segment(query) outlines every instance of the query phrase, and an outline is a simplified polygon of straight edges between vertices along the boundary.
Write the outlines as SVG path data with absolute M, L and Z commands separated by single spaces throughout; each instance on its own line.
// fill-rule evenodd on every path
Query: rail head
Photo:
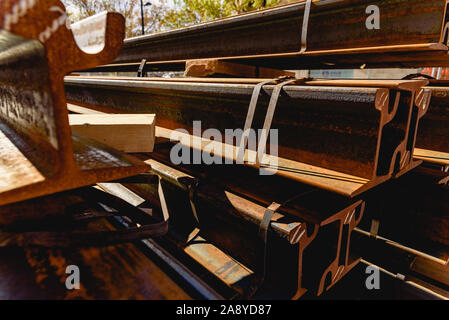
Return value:
M 116 179 L 145 171 L 148 166 L 112 149 L 82 137 L 72 137 L 68 119 L 67 103 L 64 86 L 64 76 L 72 71 L 108 63 L 118 54 L 122 46 L 125 32 L 124 17 L 115 13 L 103 13 L 79 23 L 72 29 L 69 25 L 65 8 L 59 0 L 38 1 L 20 0 L 6 0 L 0 2 L 0 79 L 1 87 L 0 94 L 2 102 L 0 109 L 0 156 L 6 165 L 2 167 L 3 173 L 0 179 L 0 205 L 91 184 L 101 180 Z M 74 38 L 74 30 L 77 35 L 87 52 L 80 48 Z M 87 36 L 91 29 L 95 30 L 93 37 Z

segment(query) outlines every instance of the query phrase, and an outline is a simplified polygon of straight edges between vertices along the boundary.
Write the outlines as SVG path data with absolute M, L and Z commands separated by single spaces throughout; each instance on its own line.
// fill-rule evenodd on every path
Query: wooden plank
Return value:
M 154 148 L 155 132 L 155 115 L 151 114 L 71 114 L 69 117 L 70 125 L 73 131 L 108 145 L 121 151 L 130 153 L 145 152 L 152 152 Z
M 215 59 L 203 59 L 201 60 L 191 60 L 186 62 L 185 76 L 194 77 L 204 77 L 220 75 L 225 75 L 249 78 L 275 78 L 281 76 L 295 76 L 295 73 L 282 70 L 248 65 L 222 61 Z

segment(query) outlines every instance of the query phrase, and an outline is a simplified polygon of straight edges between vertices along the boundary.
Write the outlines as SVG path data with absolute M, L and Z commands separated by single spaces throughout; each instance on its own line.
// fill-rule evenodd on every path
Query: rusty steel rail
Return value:
M 1 281 L 1 298 L 6 299 L 165 299 L 224 299 L 196 274 L 151 239 L 145 239 L 141 245 L 138 241 L 98 247 L 93 243 L 80 247 L 75 245 L 69 248 L 30 246 L 1 248 L 0 259 L 2 264 Z M 79 189 L 67 191 L 8 205 L 2 207 L 2 212 L 9 211 L 22 217 L 15 225 L 2 226 L 0 234 L 2 247 L 6 246 L 5 229 L 15 232 L 22 230 L 48 229 L 69 231 L 75 228 L 79 232 L 102 229 L 112 232 L 135 227 L 133 223 L 142 223 L 150 217 L 146 213 L 143 219 L 131 220 L 129 216 L 123 216 L 117 221 L 113 214 L 117 212 L 117 208 L 106 207 L 95 195 L 93 201 L 87 201 L 81 195 L 91 193 L 94 188 L 87 187 Z M 76 265 L 86 270 L 86 277 L 81 289 L 76 292 L 66 291 L 65 280 L 55 275 L 64 274 L 67 265 L 65 262 Z M 42 277 L 48 280 L 43 283 L 38 280 Z M 78 219 L 70 219 L 74 214 Z M 118 274 L 120 279 L 114 279 Z M 124 264 L 130 268 L 123 268 Z
M 172 226 L 164 239 L 151 240 L 144 240 L 145 245 L 156 252 L 170 252 L 184 262 L 189 269 L 196 270 L 203 268 L 221 283 L 220 288 L 226 288 L 224 295 L 230 297 L 237 295 L 244 296 L 248 289 L 249 279 L 254 273 L 252 270 L 221 250 L 205 239 L 201 237 L 199 229 L 195 228 L 190 234 L 185 230 L 178 232 Z M 149 202 L 122 184 L 124 183 L 130 183 L 129 179 L 114 182 L 98 184 L 100 188 L 109 193 L 124 200 L 137 207 Z M 159 200 L 150 212 L 153 217 L 161 214 L 161 201 L 159 196 Z M 142 193 L 142 186 L 131 185 L 131 187 Z M 152 193 L 151 198 L 156 195 Z M 176 179 L 172 181 L 175 183 Z
M 449 190 L 448 183 L 449 177 L 443 172 L 433 169 L 420 167 L 398 179 L 382 186 L 372 194 L 365 197 L 366 203 L 366 209 L 365 218 L 360 227 L 365 230 L 369 230 L 372 219 L 379 221 L 379 235 L 399 242 L 408 246 L 426 251 L 430 248 L 438 251 L 440 247 L 448 249 L 449 245 L 449 232 L 447 226 L 449 222 Z
M 77 135 L 72 136 L 68 121 L 63 79 L 67 73 L 80 68 L 88 68 L 107 63 L 114 59 L 121 48 L 124 36 L 124 18 L 118 14 L 102 13 L 77 24 L 71 29 L 67 26 L 65 8 L 58 0 L 42 1 L 33 1 L 5 0 L 0 3 L 0 100 L 0 205 L 2 205 L 77 187 L 137 174 L 146 171 L 149 167 L 133 158 L 98 143 Z
M 423 118 L 419 126 L 415 152 L 415 158 L 423 160 L 427 162 L 445 167 L 449 166 L 449 85 L 447 81 L 432 80 L 428 88 L 432 94 L 431 101 L 427 115 Z
M 369 2 L 361 0 L 312 0 L 309 16 L 306 12 L 306 1 L 286 5 L 231 17 L 174 30 L 127 39 L 120 54 L 114 63 L 122 69 L 145 58 L 152 65 L 165 69 L 182 64 L 185 60 L 211 58 L 216 58 L 244 63 L 278 68 L 301 69 L 339 67 L 358 67 L 364 64 L 368 67 L 379 66 L 401 67 L 405 64 L 417 66 L 447 63 L 447 0 L 377 0 Z M 381 28 L 372 30 L 365 27 L 368 16 L 365 12 L 369 5 L 378 5 L 381 16 Z
M 420 118 L 425 114 L 429 102 L 428 93 L 420 89 L 427 82 L 423 80 L 401 81 L 314 80 L 298 85 L 288 85 L 283 88 L 273 120 L 272 129 L 278 129 L 279 168 L 278 174 L 328 190 L 348 196 L 354 196 L 392 177 L 408 171 L 417 164 L 412 158 L 417 126 Z M 110 112 L 158 113 L 156 125 L 169 130 L 157 130 L 157 135 L 170 138 L 171 130 L 186 129 L 191 135 L 193 122 L 200 119 L 203 131 L 214 127 L 224 134 L 227 128 L 232 130 L 243 128 L 254 87 L 261 79 L 171 79 L 108 77 L 86 77 L 74 76 L 65 79 L 68 102 Z M 254 118 L 254 129 L 262 128 L 266 109 L 275 85 L 265 85 L 262 91 Z M 209 143 L 204 138 L 201 147 L 190 143 L 195 148 L 205 148 Z M 231 156 L 223 154 L 234 161 L 237 156 L 236 147 Z M 220 145 L 214 150 L 216 154 L 225 148 Z M 273 158 L 266 156 L 267 161 Z
M 262 222 L 266 207 L 248 200 L 238 195 L 213 186 L 207 185 L 195 190 L 195 209 L 200 221 L 200 236 L 231 256 L 237 261 L 253 271 L 261 267 L 261 262 L 257 254 L 264 243 L 258 237 L 258 228 Z M 277 212 L 273 217 L 270 230 L 271 245 L 280 249 L 273 251 L 276 257 L 271 256 L 270 270 L 281 270 L 280 260 L 283 272 L 269 273 L 275 277 L 275 288 L 283 287 L 284 298 L 289 298 L 297 293 L 298 297 L 306 292 L 301 282 L 301 256 L 308 246 L 314 234 L 306 231 L 307 225 Z M 193 184 L 194 177 L 178 170 L 155 161 L 150 161 L 154 165 L 153 172 L 161 177 L 167 205 L 170 213 L 171 235 L 175 229 L 178 234 L 170 240 L 178 247 L 187 251 L 191 235 L 198 226 L 193 213 L 189 198 L 189 185 Z M 156 208 L 162 206 L 158 197 L 158 186 L 154 184 L 145 186 L 141 185 L 137 186 L 126 184 L 126 186 L 149 201 Z M 242 275 L 240 270 L 233 270 L 237 273 L 231 273 L 231 278 L 242 278 L 237 281 L 229 279 L 225 282 L 243 295 L 250 295 L 254 284 L 246 286 L 240 285 L 242 281 L 252 281 L 254 277 L 253 273 Z M 210 260 L 220 259 L 215 252 L 210 253 L 202 251 L 202 255 L 214 255 Z M 194 254 L 195 259 L 201 263 L 201 258 Z
M 328 292 L 323 298 L 337 300 L 448 300 L 447 292 L 442 292 L 429 283 L 421 281 L 417 279 L 409 277 L 405 278 L 399 274 L 393 272 L 395 270 L 387 270 L 387 267 L 376 265 L 362 259 L 358 266 L 354 268 L 350 275 L 333 290 Z M 374 269 L 378 269 L 380 277 L 379 280 L 381 285 L 379 290 L 368 289 L 366 285 L 368 267 L 370 267 L 370 273 Z
M 158 152 L 155 158 L 147 161 L 152 166 L 153 172 L 161 177 L 172 225 L 187 239 L 199 222 L 202 237 L 214 244 L 222 250 L 231 254 L 234 258 L 258 273 L 261 267 L 260 257 L 256 255 L 263 243 L 258 237 L 258 231 L 268 207 L 274 202 L 284 203 L 278 211 L 274 214 L 270 230 L 269 273 L 267 277 L 271 286 L 282 286 L 285 292 L 290 292 L 290 297 L 298 298 L 308 291 L 319 295 L 333 286 L 358 263 L 359 259 L 349 256 L 351 233 L 360 221 L 363 214 L 364 203 L 360 200 L 351 200 L 275 176 L 270 177 L 268 181 L 259 176 L 254 169 L 242 167 L 202 168 L 184 167 L 180 168 L 184 172 L 169 166 L 166 156 Z M 152 203 L 160 203 L 157 198 L 158 186 L 125 185 Z M 194 205 L 197 221 L 193 211 L 191 201 Z M 293 200 L 286 202 L 293 194 Z M 243 186 L 241 180 L 247 181 Z
M 406 278 L 410 276 L 420 278 L 424 280 L 428 278 L 432 279 L 438 283 L 440 288 L 444 288 L 445 286 L 449 286 L 449 268 L 448 259 L 449 250 L 438 256 L 432 255 L 426 253 L 403 245 L 394 241 L 378 236 L 374 237 L 368 232 L 355 228 L 354 230 L 353 249 L 361 255 L 363 259 L 372 262 L 396 273 L 401 274 Z

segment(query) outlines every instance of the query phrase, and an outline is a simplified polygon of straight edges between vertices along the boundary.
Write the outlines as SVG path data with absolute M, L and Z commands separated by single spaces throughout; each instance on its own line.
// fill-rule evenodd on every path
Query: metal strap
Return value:
M 264 214 L 264 216 L 261 223 L 259 227 L 259 236 L 263 241 L 265 245 L 267 242 L 267 236 L 269 227 L 274 213 L 282 207 L 295 200 L 312 193 L 316 191 L 315 189 L 312 189 L 296 195 L 288 199 L 281 204 L 274 202 L 267 208 Z
M 431 80 L 435 80 L 435 77 L 431 76 L 421 73 L 414 73 L 403 77 L 402 80 L 411 80 L 416 79 L 422 77 Z
M 137 75 L 137 77 L 145 77 L 147 76 L 147 72 L 145 71 L 146 63 L 147 62 L 146 59 L 142 59 L 140 64 L 139 67 Z
M 399 273 L 397 273 L 395 277 L 400 280 L 405 281 L 406 277 L 403 275 Z
M 262 241 L 262 245 L 257 251 L 257 267 L 258 271 L 255 278 L 252 280 L 253 284 L 249 292 L 248 298 L 254 296 L 257 292 L 263 285 L 268 272 L 268 232 L 272 218 L 274 214 L 282 205 L 274 202 L 265 210 L 264 216 L 260 225 L 258 235 Z
M 307 0 L 306 4 L 305 5 L 303 20 L 302 30 L 301 37 L 301 47 L 300 51 L 301 53 L 306 51 L 307 47 L 307 38 L 309 21 L 311 8 L 312 0 Z
M 74 190 L 75 192 L 91 203 L 105 205 L 107 212 L 100 212 L 94 211 L 82 214 L 76 214 L 69 218 L 76 221 L 103 217 L 124 216 L 137 221 L 141 226 L 136 226 L 121 230 L 108 231 L 98 230 L 55 232 L 51 231 L 21 232 L 0 232 L 0 247 L 17 246 L 65 247 L 82 246 L 104 246 L 143 239 L 164 236 L 168 231 L 168 222 L 164 221 L 154 223 L 149 215 L 143 209 L 136 207 L 117 197 L 94 188 Z M 46 225 L 51 226 L 61 220 L 48 220 Z
M 252 95 L 244 127 L 243 132 L 238 151 L 237 160 L 239 162 L 243 162 L 249 134 L 251 127 L 252 129 L 252 124 L 257 104 L 260 94 L 262 87 L 270 83 L 275 82 L 280 80 L 280 77 L 275 79 L 267 80 L 260 83 L 255 86 Z
M 58 232 L 26 232 L 22 233 L 0 232 L 0 247 L 9 247 L 14 246 L 25 247 L 30 246 L 53 247 L 95 246 L 104 246 L 143 239 L 163 236 L 168 232 L 168 223 L 165 221 L 163 222 L 146 225 L 139 227 L 133 227 L 122 230 L 108 231 L 80 231 Z
M 124 215 L 119 212 L 115 211 L 114 212 L 100 211 L 87 211 L 82 213 L 73 215 L 72 217 L 73 221 L 82 221 L 100 218 L 114 217 L 116 214 L 117 216 Z
M 380 221 L 376 219 L 372 219 L 371 223 L 370 232 L 370 236 L 376 238 L 378 234 L 380 223 Z
M 316 191 L 313 189 L 309 190 L 294 196 L 288 199 L 281 204 L 274 202 L 266 209 L 261 223 L 259 227 L 258 235 L 262 242 L 262 247 L 259 254 L 258 259 L 259 277 L 256 277 L 256 283 L 251 293 L 251 297 L 262 287 L 266 277 L 268 273 L 268 233 L 273 216 L 280 208 L 297 199 L 304 196 Z
M 262 239 L 264 244 L 268 243 L 267 242 L 268 236 L 268 231 L 272 218 L 274 214 L 281 206 L 282 205 L 274 202 L 267 208 L 264 214 L 264 216 L 259 228 L 259 237 Z
M 192 211 L 194 217 L 198 227 L 200 226 L 200 222 L 196 207 L 194 200 L 195 195 L 197 186 L 198 186 L 199 182 L 197 179 L 194 179 L 194 182 L 188 185 L 189 196 L 189 200 Z
M 161 208 L 163 215 L 164 221 L 168 221 L 169 219 L 169 212 L 163 189 L 161 182 L 163 180 L 159 178 L 158 189 L 158 193 L 161 206 Z
M 279 97 L 283 87 L 288 84 L 291 84 L 297 82 L 297 79 L 289 79 L 278 84 L 274 87 L 269 104 L 266 115 L 264 123 L 263 128 L 259 141 L 257 152 L 257 156 L 256 158 L 257 164 L 260 164 L 260 160 L 265 153 L 266 149 L 267 139 L 268 141 L 268 135 L 271 128 L 273 118 L 276 108 Z

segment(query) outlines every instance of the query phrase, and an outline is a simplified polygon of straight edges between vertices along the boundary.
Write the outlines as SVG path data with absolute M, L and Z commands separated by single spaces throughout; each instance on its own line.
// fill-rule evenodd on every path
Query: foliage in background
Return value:
M 165 12 L 164 19 L 161 24 L 168 29 L 172 29 L 207 21 L 218 19 L 232 15 L 251 11 L 269 7 L 276 5 L 282 2 L 287 2 L 289 1 L 273 0 L 190 0 L 174 0 L 175 6 Z
M 144 7 L 145 17 L 145 33 L 151 33 L 173 29 L 225 17 L 232 15 L 265 8 L 294 1 L 295 0 L 158 0 L 160 1 L 144 0 L 144 3 L 151 2 L 153 5 Z M 140 0 L 62 0 L 66 7 L 72 22 L 74 22 L 105 10 L 120 12 L 125 16 L 127 23 L 127 37 L 141 35 Z

